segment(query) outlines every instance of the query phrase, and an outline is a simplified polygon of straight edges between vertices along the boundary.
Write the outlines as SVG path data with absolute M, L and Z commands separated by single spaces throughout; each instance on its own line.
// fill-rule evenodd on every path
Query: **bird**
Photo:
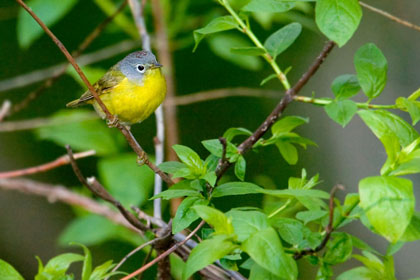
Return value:
M 161 70 L 162 65 L 158 63 L 154 54 L 149 51 L 142 50 L 131 53 L 109 69 L 93 86 L 100 98 L 114 118 L 111 122 L 116 121 L 128 127 L 134 124 L 139 123 L 148 118 L 158 107 L 163 101 L 166 95 L 166 82 Z M 67 103 L 67 107 L 72 108 L 87 104 L 92 104 L 99 116 L 104 119 L 107 117 L 89 90 L 78 99 Z

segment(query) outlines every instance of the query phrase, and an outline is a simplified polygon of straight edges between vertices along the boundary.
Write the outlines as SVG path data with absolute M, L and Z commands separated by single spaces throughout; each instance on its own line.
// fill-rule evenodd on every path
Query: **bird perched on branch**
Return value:
M 161 70 L 162 65 L 158 63 L 155 56 L 150 51 L 139 51 L 130 54 L 108 70 L 101 79 L 96 82 L 93 86 L 103 102 L 112 115 L 121 123 L 127 126 L 143 121 L 151 115 L 164 100 L 166 93 L 166 82 Z M 92 104 L 98 114 L 103 118 L 107 117 L 90 91 L 86 91 L 79 99 L 69 102 L 66 106 L 71 108 L 86 104 Z

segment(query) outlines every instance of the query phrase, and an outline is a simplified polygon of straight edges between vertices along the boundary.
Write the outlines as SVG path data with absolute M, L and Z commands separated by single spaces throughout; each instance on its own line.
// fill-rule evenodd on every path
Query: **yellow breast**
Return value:
M 102 100 L 112 114 L 117 116 L 120 121 L 125 124 L 132 124 L 140 122 L 144 120 L 151 115 L 164 100 L 166 93 L 166 81 L 159 68 L 148 70 L 143 79 L 143 84 L 139 85 L 130 81 L 126 78 L 122 81 L 108 93 L 101 95 Z

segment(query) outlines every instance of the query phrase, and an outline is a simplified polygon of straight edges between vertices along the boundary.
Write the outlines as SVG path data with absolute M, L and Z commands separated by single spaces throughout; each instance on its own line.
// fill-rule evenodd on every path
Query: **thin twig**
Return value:
M 107 190 L 93 177 L 86 179 L 83 175 L 76 162 L 73 156 L 73 153 L 70 146 L 68 144 L 66 147 L 69 157 L 72 168 L 75 174 L 81 183 L 87 187 L 92 193 L 98 196 L 104 200 L 109 202 L 113 204 L 121 213 L 127 220 L 130 224 L 142 231 L 146 231 L 149 229 L 143 224 L 130 212 L 123 207 L 121 203 L 111 196 Z
M 47 163 L 37 166 L 24 169 L 17 170 L 4 172 L 0 172 L 0 179 L 17 177 L 29 175 L 48 171 L 59 167 L 71 163 L 70 157 L 67 154 L 62 156 L 51 162 Z M 91 150 L 87 151 L 74 154 L 74 159 L 76 160 L 82 158 L 89 157 L 95 155 L 95 151 L 94 150 Z
M 222 146 L 222 156 L 217 166 L 216 170 L 216 174 L 218 174 L 216 182 L 221 178 L 222 174 L 220 171 L 222 167 L 227 161 L 226 157 L 227 147 L 227 142 L 226 138 L 222 137 L 219 137 L 219 140 Z
M 315 248 L 313 249 L 309 249 L 303 250 L 294 254 L 293 259 L 297 260 L 303 257 L 303 256 L 313 254 L 320 251 L 325 247 L 329 240 L 334 229 L 333 225 L 334 215 L 334 202 L 335 194 L 337 190 L 342 190 L 345 188 L 341 185 L 337 185 L 335 186 L 334 186 L 330 193 L 329 206 L 329 220 L 328 224 L 325 229 L 325 236 L 321 243 Z
M 115 121 L 115 119 L 106 107 L 102 100 L 99 97 L 99 96 L 78 65 L 65 47 L 61 42 L 50 30 L 32 10 L 21 0 L 16 0 L 16 2 L 24 8 L 38 23 L 41 27 L 53 41 L 58 47 L 66 57 L 90 91 L 103 112 L 104 112 L 108 121 Z M 150 161 L 147 155 L 138 143 L 128 128 L 118 122 L 115 126 L 121 131 L 124 136 L 131 147 L 134 151 L 143 161 L 147 165 L 156 173 L 158 173 L 161 177 L 168 185 L 172 185 L 173 183 L 169 176 L 164 173 L 155 165 Z
M 205 223 L 205 221 L 201 221 L 199 225 L 182 241 L 176 244 L 162 254 L 158 256 L 153 260 L 127 276 L 126 276 L 120 279 L 123 280 L 128 280 L 133 277 L 134 277 L 143 272 L 158 262 L 172 253 L 179 247 L 186 243 L 190 238 L 192 238 Z
M 45 81 L 42 85 L 30 93 L 20 102 L 14 105 L 8 116 L 16 113 L 22 110 L 30 104 L 34 100 L 38 98 L 45 90 L 53 85 L 62 75 L 66 73 L 69 63 L 62 66 L 61 70 L 56 72 L 53 77 L 51 77 Z M 124 0 L 123 2 L 117 10 L 98 25 L 85 39 L 79 46 L 76 50 L 72 52 L 72 56 L 75 58 L 79 57 L 84 50 L 99 36 L 109 23 L 123 10 L 127 3 L 127 0 Z
M 359 4 L 364 7 L 387 18 L 402 25 L 415 30 L 418 31 L 420 31 L 420 26 L 417 25 L 402 19 L 395 16 L 387 12 L 377 8 L 369 5 L 363 2 L 359 1 Z
M 128 3 L 130 7 L 137 29 L 142 40 L 142 48 L 147 51 L 151 51 L 151 49 L 150 36 L 148 35 L 146 26 L 143 15 L 143 5 L 142 5 L 137 1 L 139 0 L 128 0 Z

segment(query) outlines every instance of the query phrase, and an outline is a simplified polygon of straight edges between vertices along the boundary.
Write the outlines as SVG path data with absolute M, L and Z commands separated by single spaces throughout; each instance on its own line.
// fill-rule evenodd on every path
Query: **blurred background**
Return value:
M 261 59 L 253 57 L 237 57 L 225 51 L 231 47 L 225 36 L 235 37 L 239 45 L 250 45 L 246 37 L 233 30 L 206 37 L 194 53 L 193 30 L 202 27 L 215 17 L 226 14 L 224 10 L 211 0 L 167 0 L 164 4 L 174 68 L 175 92 L 179 96 L 216 89 L 240 87 L 277 90 L 279 97 L 231 97 L 178 106 L 177 117 L 179 132 L 179 143 L 193 148 L 204 158 L 208 153 L 201 144 L 201 140 L 218 138 L 229 127 L 241 127 L 254 130 L 271 111 L 283 94 L 282 86 L 275 79 L 260 87 L 260 82 L 271 73 L 270 67 Z M 86 139 L 83 145 L 72 144 L 76 151 L 96 148 L 100 155 L 78 161 L 84 174 L 98 176 L 107 187 L 116 189 L 115 176 L 125 177 L 120 171 L 135 167 L 134 156 L 114 128 L 110 133 L 103 122 L 90 115 L 93 110 L 88 107 L 76 113 L 65 108 L 65 104 L 81 95 L 86 90 L 71 70 L 26 107 L 0 124 L 0 172 L 38 165 L 52 160 L 65 153 L 63 137 Z M 295 102 L 286 109 L 286 115 L 297 115 L 310 118 L 310 123 L 299 128 L 299 134 L 316 142 L 318 146 L 299 150 L 299 162 L 294 166 L 288 165 L 272 145 L 258 153 L 251 152 L 246 155 L 247 163 L 246 179 L 266 187 L 285 188 L 290 176 L 299 177 L 303 167 L 311 177 L 319 172 L 323 189 L 328 191 L 338 182 L 347 188 L 337 196 L 343 198 L 346 192 L 356 192 L 359 180 L 365 177 L 377 175 L 386 157 L 385 151 L 377 139 L 356 115 L 345 129 L 328 118 L 322 107 Z M 29 280 L 37 271 L 36 255 L 45 261 L 62 252 L 76 250 L 66 247 L 70 225 L 77 229 L 73 219 L 77 216 L 81 224 L 101 223 L 82 211 L 59 203 L 51 204 L 44 198 L 0 189 L 0 258 L 12 264 Z M 364 8 L 362 22 L 354 37 L 343 48 L 335 48 L 321 68 L 299 94 L 307 96 L 333 97 L 330 86 L 336 76 L 354 73 L 353 56 L 358 47 L 372 41 L 381 49 L 389 62 L 388 82 L 384 92 L 374 103 L 381 104 L 393 104 L 398 96 L 407 96 L 420 87 L 420 51 L 420 33 L 397 24 Z M 0 0 L 0 104 L 7 99 L 16 105 L 51 75 L 51 68 L 65 62 L 65 58 L 46 35 L 30 28 L 32 24 L 14 1 Z M 293 67 L 287 76 L 293 85 L 319 53 L 327 39 L 319 33 L 313 19 L 313 3 L 301 2 L 289 13 L 255 14 L 251 21 L 253 31 L 262 40 L 284 25 L 296 20 L 303 25 L 303 32 L 294 44 L 276 60 L 282 68 Z M 48 25 L 70 51 L 74 50 L 94 28 L 122 3 L 114 0 L 62 1 L 66 7 L 56 7 L 53 0 L 26 1 L 41 9 L 41 18 L 47 19 L 55 12 L 62 14 Z M 92 82 L 127 54 L 141 47 L 128 6 L 84 52 L 85 70 Z M 81 238 L 92 248 L 95 265 L 110 259 L 118 261 L 133 248 L 135 240 L 124 232 L 113 228 L 90 240 L 86 237 Z M 152 173 L 142 167 L 128 195 L 120 188 L 122 202 L 140 204 L 144 210 L 151 209 L 152 204 L 146 200 L 152 193 Z M 418 261 L 420 242 L 406 244 L 395 256 L 397 279 L 406 279 L 420 275 Z M 420 5 L 414 0 L 387 1 L 369 0 L 368 4 L 390 12 L 404 19 L 419 24 Z M 85 193 L 68 165 L 29 177 L 35 180 L 72 187 L 79 192 Z M 132 128 L 134 135 L 149 154 L 154 154 L 155 119 L 151 117 L 143 123 Z M 388 242 L 370 232 L 362 224 L 353 223 L 346 229 L 384 254 Z M 252 205 L 262 207 L 262 196 L 241 196 L 216 201 L 217 206 L 227 210 L 234 206 Z M 24 120 L 37 118 L 40 128 L 14 131 L 3 131 L 7 122 Z M 145 12 L 147 25 L 155 44 L 154 26 L 151 8 L 147 3 Z M 301 279 L 313 279 L 314 268 L 308 265 Z M 127 270 L 134 267 L 145 256 L 140 254 L 126 265 Z M 420 198 L 419 177 L 413 176 L 415 195 Z M 44 127 L 43 121 L 53 116 L 59 125 Z M 337 268 L 346 269 L 359 263 L 352 261 Z M 135 201 L 129 200 L 133 193 L 137 197 Z M 408 114 L 400 114 L 404 119 L 409 120 Z M 87 130 L 96 132 L 85 136 Z M 118 170 L 114 176 L 111 170 Z M 231 171 L 225 176 L 233 176 Z

